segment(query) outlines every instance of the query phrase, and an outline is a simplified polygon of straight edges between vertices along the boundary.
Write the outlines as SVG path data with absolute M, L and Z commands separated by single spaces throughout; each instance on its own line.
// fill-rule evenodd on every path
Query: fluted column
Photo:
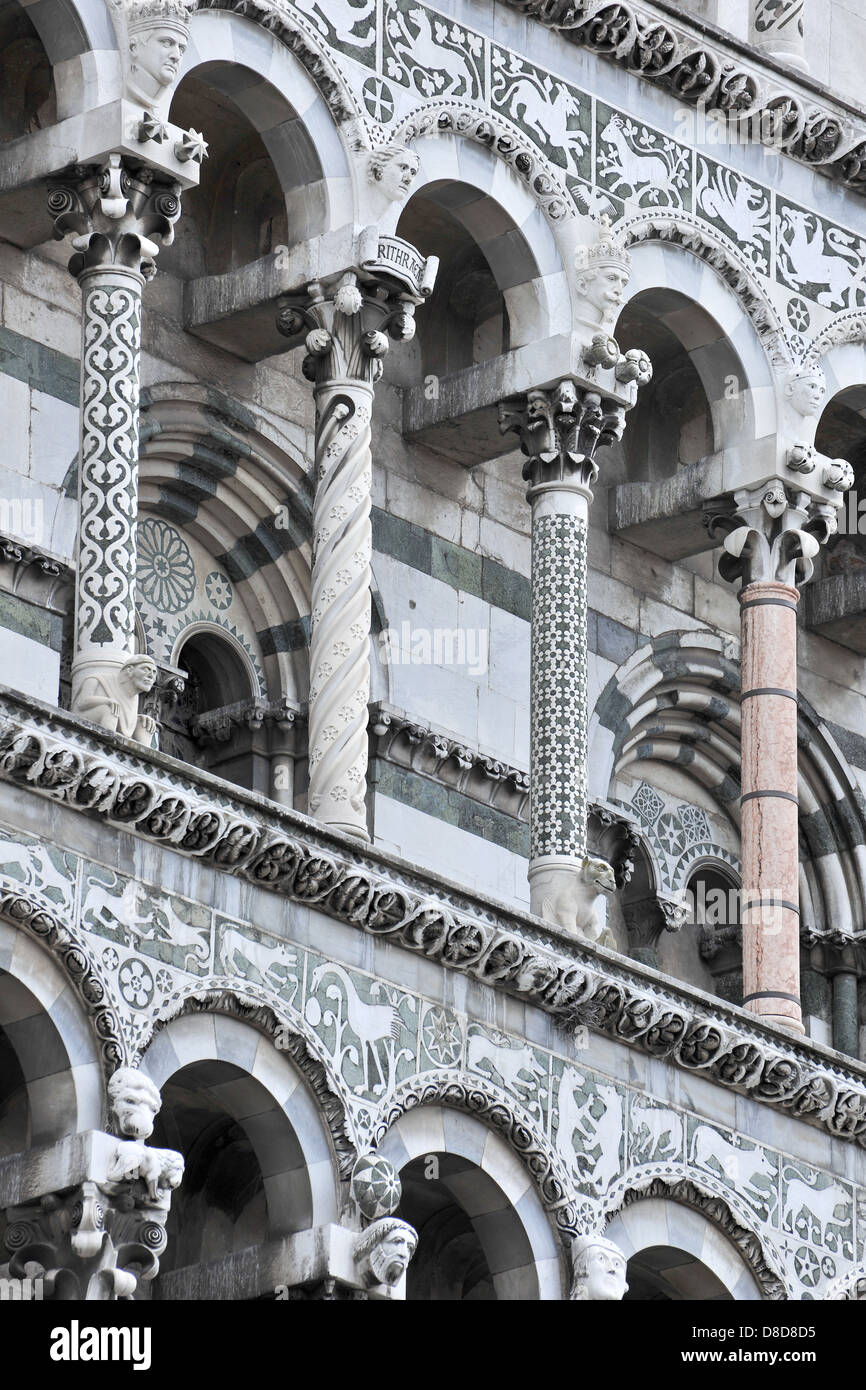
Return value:
M 152 688 L 157 672 L 150 658 L 134 656 L 140 342 L 142 287 L 155 273 L 154 259 L 161 245 L 169 244 L 181 209 L 179 184 L 158 182 L 147 169 L 132 170 L 117 153 L 104 164 L 77 171 L 77 178 L 52 187 L 48 198 L 57 240 L 71 233 L 74 252 L 68 266 L 82 290 L 82 339 L 80 393 L 79 507 L 74 648 L 72 668 L 72 709 L 104 728 L 150 743 L 154 720 L 138 712 L 138 695 Z
M 310 285 L 304 301 L 285 305 L 277 318 L 278 328 L 289 338 L 299 338 L 306 328 L 304 375 L 314 383 L 316 410 L 315 443 L 315 495 L 313 517 L 309 718 L 309 813 L 322 822 L 365 839 L 367 835 L 365 792 L 368 756 L 369 648 L 371 613 L 371 421 L 375 381 L 381 376 L 390 338 L 403 342 L 415 336 L 414 308 L 433 286 L 429 276 L 422 293 L 399 287 L 392 279 L 347 272 L 336 286 Z M 424 262 L 408 248 L 423 272 Z
M 768 56 L 804 71 L 808 70 L 804 40 L 804 18 L 805 0 L 752 0 L 750 35 L 752 43 Z
M 719 566 L 723 579 L 740 580 L 742 699 L 741 759 L 742 767 L 741 825 L 743 968 L 744 1007 L 764 1020 L 801 1034 L 803 1030 L 800 994 L 800 946 L 797 717 L 797 586 L 811 578 L 814 557 L 833 526 L 828 509 L 777 482 L 737 493 L 729 513 L 708 516 L 711 534 L 724 534 L 725 554 Z

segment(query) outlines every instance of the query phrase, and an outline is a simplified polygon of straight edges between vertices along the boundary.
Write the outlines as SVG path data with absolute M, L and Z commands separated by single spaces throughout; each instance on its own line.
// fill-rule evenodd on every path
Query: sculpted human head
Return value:
M 417 1234 L 412 1226 L 394 1217 L 386 1217 L 375 1222 L 356 1239 L 354 1246 L 354 1258 L 360 1276 L 366 1285 L 379 1284 L 392 1287 L 397 1284 L 408 1267 L 417 1245 Z
M 626 1258 L 622 1251 L 611 1241 L 599 1235 L 580 1236 L 575 1242 L 572 1251 L 574 1266 L 574 1279 L 571 1296 L 573 1301 L 620 1301 L 628 1289 L 626 1278 Z
M 144 693 L 151 690 L 157 678 L 157 667 L 151 658 L 145 655 L 140 655 L 129 659 L 123 666 L 120 674 L 121 684 L 131 691 L 137 693 Z
M 133 35 L 130 40 L 131 74 L 141 82 L 142 74 L 150 78 L 157 87 L 167 87 L 176 80 L 187 45 L 186 37 L 177 29 L 159 25 L 153 28 Z
M 578 276 L 578 289 L 585 299 L 601 316 L 602 323 L 614 320 L 622 304 L 629 279 L 629 273 L 624 267 L 613 264 L 609 264 L 590 269 Z
M 400 146 L 384 146 L 374 151 L 369 160 L 369 179 L 377 185 L 388 201 L 396 201 L 405 198 L 418 172 L 420 162 L 418 157 L 413 151 Z
M 796 370 L 789 375 L 785 385 L 785 395 L 793 410 L 803 417 L 814 417 L 820 414 L 826 392 L 826 379 L 821 368 L 815 366 Z
M 152 1134 L 155 1118 L 161 1106 L 161 1097 L 158 1089 L 150 1079 L 136 1068 L 125 1067 L 115 1071 L 109 1080 L 107 1090 L 110 1129 L 119 1137 L 142 1141 Z
M 126 0 L 126 17 L 128 36 L 128 95 L 139 101 L 159 103 L 163 97 L 169 99 L 170 89 L 179 77 L 180 66 L 188 44 L 190 15 L 195 6 L 182 0 Z

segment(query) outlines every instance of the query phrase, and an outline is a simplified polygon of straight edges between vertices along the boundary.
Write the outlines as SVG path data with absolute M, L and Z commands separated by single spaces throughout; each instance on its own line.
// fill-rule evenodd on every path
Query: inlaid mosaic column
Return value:
M 805 0 L 752 0 L 750 35 L 753 44 L 769 56 L 805 71 L 808 67 L 804 43 L 804 16 Z
M 765 1021 L 803 1033 L 800 991 L 800 943 L 797 720 L 797 586 L 812 577 L 813 559 L 830 528 L 826 514 L 810 506 L 805 494 L 791 492 L 780 482 L 735 494 L 734 511 L 708 518 L 711 533 L 725 533 L 725 552 L 719 567 L 723 578 L 744 581 L 740 592 L 742 693 L 741 902 L 744 1007 Z
M 597 469 L 596 450 L 621 438 L 627 413 L 636 403 L 638 388 L 652 379 L 651 362 L 639 348 L 622 353 L 612 333 L 631 272 L 630 256 L 619 234 L 604 218 L 596 242 L 576 248 L 570 372 L 557 382 L 501 402 L 500 430 L 516 432 L 526 461 L 522 470 L 532 511 L 530 731 L 530 902 L 533 913 L 587 939 L 598 939 L 603 932 L 593 907 L 598 894 L 616 889 L 611 864 L 587 854 L 587 562 L 588 516 Z
M 517 431 L 526 460 L 523 471 L 532 512 L 530 735 L 530 895 L 532 912 L 571 930 L 592 936 L 590 916 L 593 898 L 614 884 L 598 880 L 607 866 L 587 858 L 587 542 L 591 484 L 597 475 L 596 449 L 622 437 L 626 407 L 567 378 L 551 389 L 534 391 L 500 406 L 501 429 Z
M 181 209 L 178 185 L 157 182 L 147 171 L 131 172 L 119 155 L 112 154 L 105 165 L 85 170 L 75 182 L 52 187 L 48 197 L 57 240 L 74 233 L 74 252 L 68 266 L 82 290 L 82 335 L 80 396 L 79 505 L 74 653 L 72 667 L 72 710 L 105 728 L 150 743 L 153 720 L 139 713 L 138 696 L 153 685 L 157 670 L 148 657 L 134 657 L 135 531 L 138 489 L 139 372 L 142 289 L 155 272 L 154 260 L 161 244 L 170 244 Z
M 397 290 L 392 280 L 366 278 L 362 284 L 355 273 L 347 273 L 336 286 L 311 285 L 305 302 L 282 308 L 277 321 L 281 332 L 294 339 L 306 329 L 304 375 L 314 383 L 316 408 L 315 445 L 316 486 L 313 517 L 309 716 L 309 813 L 325 824 L 367 839 L 366 792 L 370 682 L 369 652 L 371 619 L 371 421 L 374 391 L 391 338 L 404 342 L 415 336 L 414 310 L 422 295 Z

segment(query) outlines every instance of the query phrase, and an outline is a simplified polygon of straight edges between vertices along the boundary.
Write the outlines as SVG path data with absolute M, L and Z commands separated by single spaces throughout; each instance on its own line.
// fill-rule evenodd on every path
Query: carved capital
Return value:
M 529 484 L 529 497 L 536 488 L 548 485 L 571 485 L 587 491 L 599 473 L 595 450 L 621 439 L 625 425 L 625 406 L 567 377 L 549 390 L 534 390 L 501 403 L 499 409 L 499 425 L 501 433 L 516 432 L 526 460 L 523 467 L 523 477 Z
M 629 944 L 633 949 L 654 950 L 663 932 L 676 933 L 682 929 L 688 917 L 688 904 L 684 899 L 657 895 L 635 902 L 623 904 L 623 915 L 627 926 Z
M 155 259 L 161 246 L 171 245 L 174 235 L 174 226 L 181 214 L 180 184 L 158 181 L 150 170 L 143 166 L 134 169 L 120 154 L 112 153 L 104 164 L 76 168 L 66 177 L 51 186 L 48 196 L 48 208 L 53 220 L 53 238 L 62 240 L 71 233 L 74 252 L 69 262 L 69 271 L 76 279 L 86 272 L 102 268 L 116 267 L 138 272 L 146 281 L 156 274 Z
M 339 381 L 355 381 L 371 386 L 381 377 L 391 340 L 410 341 L 415 335 L 414 303 L 394 294 L 393 287 L 381 283 L 361 284 L 356 274 L 348 271 L 335 286 L 310 285 L 305 300 L 285 300 L 277 313 L 277 329 L 287 338 L 304 342 L 307 352 L 303 365 L 304 376 L 318 385 Z
M 815 503 L 804 493 L 792 490 L 779 481 L 772 481 L 755 488 L 738 491 L 732 500 L 722 499 L 707 506 L 704 519 L 711 537 L 722 540 L 725 552 L 719 563 L 719 573 L 730 582 L 774 582 L 796 587 L 808 582 L 813 573 L 815 557 L 821 546 L 837 529 L 836 508 L 829 504 Z

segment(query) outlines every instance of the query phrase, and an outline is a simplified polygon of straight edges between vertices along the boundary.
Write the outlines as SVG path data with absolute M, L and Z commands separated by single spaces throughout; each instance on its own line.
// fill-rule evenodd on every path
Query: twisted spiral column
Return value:
M 344 831 L 366 837 L 365 789 L 368 755 L 367 715 L 370 687 L 369 646 L 372 533 L 370 520 L 372 473 L 371 436 L 372 386 L 358 380 L 325 382 L 316 388 L 316 493 L 313 516 L 313 561 L 310 668 L 311 672 L 309 726 L 309 810 L 317 819 Z

